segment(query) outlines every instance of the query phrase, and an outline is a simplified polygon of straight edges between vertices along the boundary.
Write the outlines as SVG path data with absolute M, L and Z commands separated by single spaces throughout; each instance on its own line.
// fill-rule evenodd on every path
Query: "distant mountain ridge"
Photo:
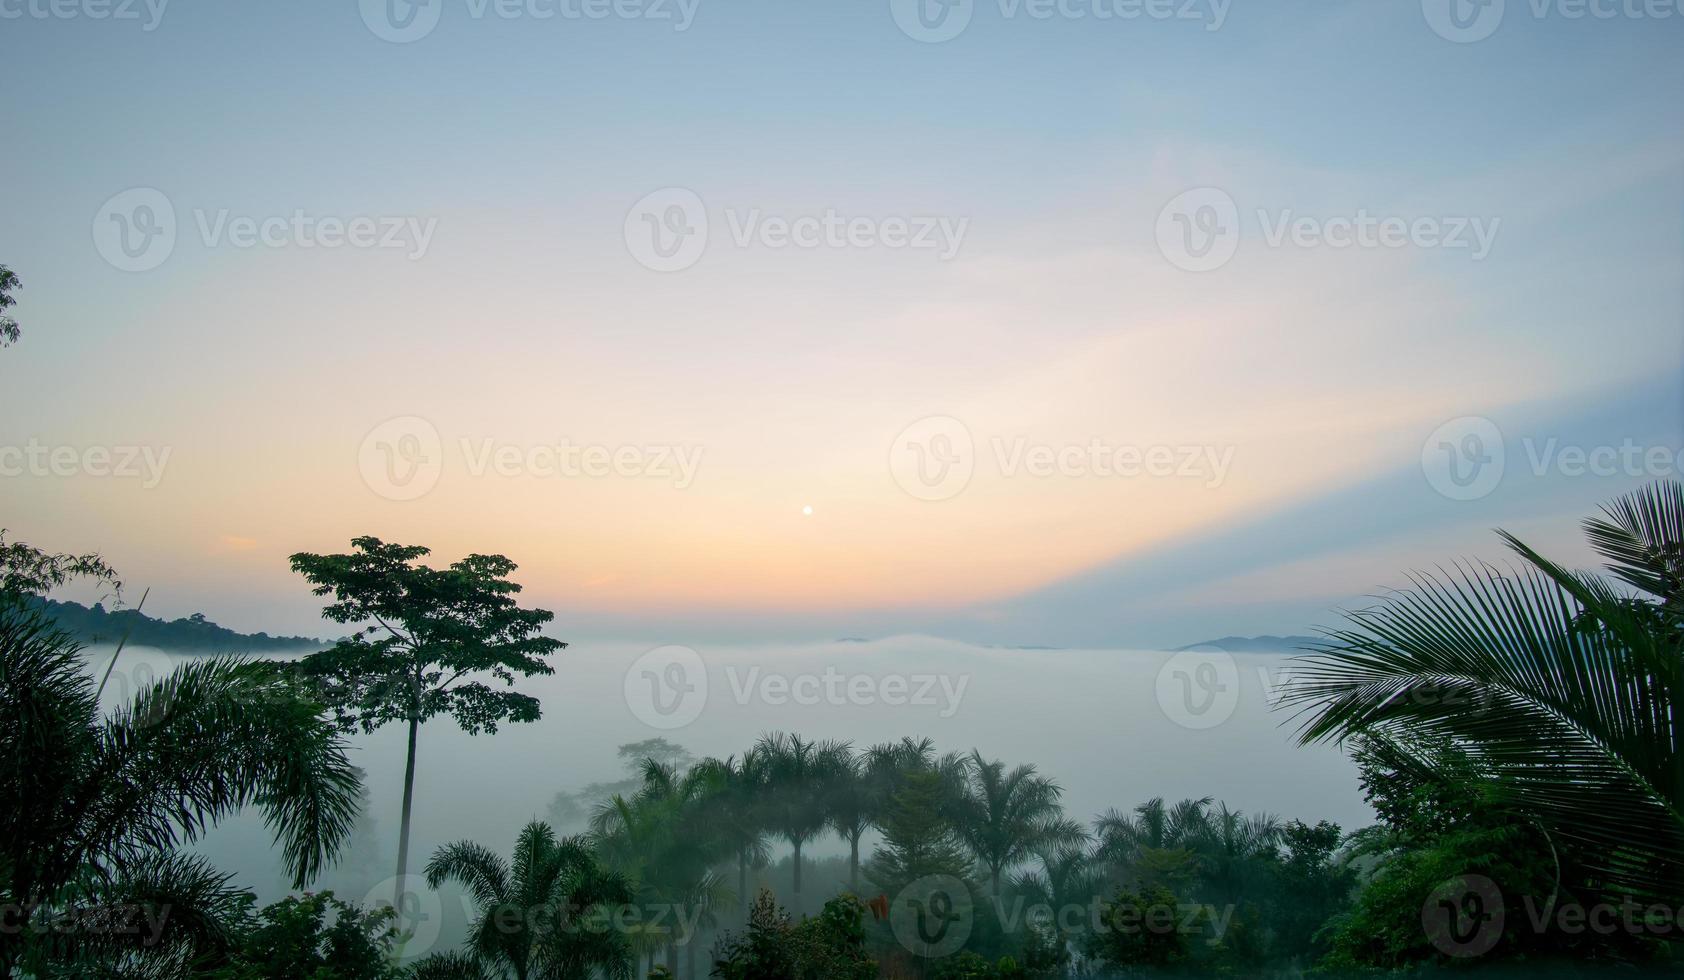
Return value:
M 1177 648 L 1176 652 L 1212 648 L 1231 653 L 1288 652 L 1303 652 L 1304 647 L 1325 642 L 1322 638 L 1297 635 L 1282 636 L 1262 635 L 1253 637 L 1230 636 Z
M 91 608 L 75 602 L 41 599 L 43 612 L 59 626 L 85 644 L 118 642 L 127 634 L 131 644 L 192 653 L 244 653 L 299 649 L 306 647 L 323 648 L 328 645 L 318 638 L 298 636 L 271 636 L 264 632 L 245 634 L 223 627 L 198 614 L 170 621 L 147 616 L 132 609 L 112 611 L 97 602 Z

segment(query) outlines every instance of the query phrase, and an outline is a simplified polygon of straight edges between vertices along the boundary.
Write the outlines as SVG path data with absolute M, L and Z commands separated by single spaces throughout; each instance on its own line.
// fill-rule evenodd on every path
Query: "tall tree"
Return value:
M 791 904 L 798 913 L 802 911 L 802 854 L 804 844 L 821 834 L 827 823 L 826 794 L 845 765 L 847 746 L 838 742 L 805 740 L 795 734 L 775 733 L 761 737 L 756 746 L 764 772 L 765 825 L 771 832 L 789 843 L 793 850 L 793 894 Z
M 958 802 L 955 825 L 962 840 L 988 873 L 992 895 L 999 897 L 1004 873 L 1033 855 L 1036 850 L 1060 844 L 1078 845 L 1086 838 L 1082 828 L 1063 818 L 1060 787 L 1052 780 L 1039 775 L 1033 765 L 1022 765 L 1008 771 L 1002 761 L 984 759 L 979 752 L 973 752 L 963 795 Z
M 1183 884 L 1196 874 L 1194 848 L 1208 820 L 1207 812 L 1214 799 L 1210 797 L 1183 800 L 1170 806 L 1159 796 L 1139 805 L 1129 814 L 1113 809 L 1101 814 L 1095 824 L 1097 840 L 1095 855 L 1110 875 L 1112 885 L 1132 889 L 1161 885 L 1172 886 Z
M 332 706 L 342 724 L 370 732 L 392 721 L 407 723 L 408 733 L 397 864 L 397 896 L 400 908 L 407 863 L 419 725 L 433 716 L 447 713 L 468 733 L 495 732 L 500 721 L 530 722 L 541 716 L 538 699 L 513 691 L 495 689 L 477 677 L 489 677 L 512 687 L 517 676 L 554 673 L 546 658 L 566 645 L 539 633 L 554 615 L 544 610 L 519 608 L 515 598 L 522 588 L 507 578 L 518 567 L 503 555 L 471 555 L 440 570 L 418 563 L 430 549 L 389 543 L 367 536 L 353 539 L 351 553 L 320 555 L 299 552 L 290 558 L 292 568 L 312 584 L 314 595 L 334 597 L 322 612 L 328 620 L 362 627 L 329 649 L 302 659 L 293 670 Z
M 875 823 L 881 811 L 882 799 L 879 782 L 873 778 L 869 754 L 858 755 L 844 749 L 839 755 L 837 770 L 827 794 L 826 807 L 829 826 L 849 844 L 849 887 L 857 896 L 859 888 L 860 839 Z
M 1484 565 L 1463 567 L 1457 578 L 1418 576 L 1413 588 L 1350 616 L 1350 628 L 1334 631 L 1296 675 L 1285 703 L 1307 712 L 1303 742 L 1374 736 L 1407 746 L 1410 738 L 1447 739 L 1492 776 L 1494 792 L 1538 822 L 1587 869 L 1602 894 L 1676 897 L 1684 888 L 1684 754 L 1680 746 L 1679 695 L 1684 685 L 1684 484 L 1669 480 L 1616 500 L 1583 527 L 1614 580 L 1564 569 L 1506 533 L 1502 537 L 1526 565 L 1513 573 Z M 1413 765 L 1430 769 L 1435 760 L 1424 756 Z
M 15 319 L 5 312 L 15 304 L 16 300 L 11 294 L 21 287 L 21 282 L 15 273 L 5 265 L 0 264 L 0 348 L 16 342 L 21 335 L 21 330 Z
M 1282 828 L 1278 820 L 1266 813 L 1248 817 L 1239 811 L 1230 809 L 1225 802 L 1219 802 L 1214 810 L 1205 811 L 1206 821 L 1194 838 L 1195 850 L 1199 855 L 1201 878 L 1215 900 L 1222 904 L 1238 904 L 1258 883 L 1277 857 Z
M 591 823 L 599 851 L 610 866 L 624 873 L 634 886 L 638 908 L 671 910 L 680 913 L 678 920 L 683 926 L 710 924 L 726 890 L 714 867 L 731 856 L 730 841 L 718 832 L 717 819 L 724 815 L 710 804 L 718 787 L 714 771 L 696 768 L 682 773 L 651 759 L 645 761 L 643 787 L 630 798 L 617 796 L 599 808 Z M 677 975 L 679 948 L 683 948 L 693 977 L 697 936 L 688 931 L 675 932 L 663 917 L 639 927 L 637 946 L 642 953 L 665 949 L 669 971 Z
M 0 903 L 29 922 L 91 922 L 127 909 L 165 910 L 162 936 L 130 936 L 126 948 L 121 934 L 8 928 L 0 930 L 0 975 L 10 976 L 25 956 L 44 951 L 58 964 L 115 957 L 186 958 L 228 945 L 230 920 L 244 907 L 239 895 L 204 860 L 176 851 L 243 806 L 259 807 L 273 831 L 293 887 L 303 887 L 331 863 L 353 825 L 360 787 L 338 730 L 308 703 L 253 665 L 233 659 L 196 662 L 139 692 L 132 702 L 102 717 L 92 679 L 84 672 L 78 644 L 46 622 L 24 595 L 0 592 L 0 824 Z M 89 965 L 77 976 L 100 973 Z
M 748 870 L 763 864 L 769 856 L 766 831 L 763 825 L 762 798 L 764 769 L 759 752 L 750 747 L 739 760 L 735 755 L 722 760 L 709 757 L 697 764 L 695 771 L 713 787 L 706 802 L 711 814 L 708 821 L 737 865 L 736 907 L 739 914 L 746 916 L 749 902 Z
M 880 823 L 882 837 L 865 869 L 870 880 L 887 894 L 895 895 L 917 880 L 932 876 L 944 876 L 965 881 L 970 880 L 973 864 L 946 813 L 951 799 L 941 772 L 927 769 L 908 773 L 888 803 Z
M 1036 867 L 1014 877 L 1013 886 L 1032 903 L 1044 904 L 1055 912 L 1049 927 L 1058 940 L 1058 950 L 1062 961 L 1070 943 L 1075 940 L 1086 924 L 1072 921 L 1063 914 L 1066 910 L 1088 907 L 1099 893 L 1100 876 L 1097 871 L 1097 862 L 1086 846 L 1060 843 L 1039 847 L 1035 850 Z

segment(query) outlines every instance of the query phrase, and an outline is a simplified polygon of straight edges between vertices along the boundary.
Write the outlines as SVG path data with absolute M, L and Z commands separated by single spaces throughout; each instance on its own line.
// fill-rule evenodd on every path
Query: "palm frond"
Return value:
M 1684 600 L 1684 483 L 1673 480 L 1654 484 L 1615 500 L 1602 507 L 1607 519 L 1592 518 L 1584 521 L 1584 530 L 1593 548 L 1608 562 L 1610 570 L 1620 579 L 1643 591 L 1673 602 Z
M 1675 708 L 1677 688 L 1676 651 L 1672 661 L 1605 584 L 1557 569 L 1520 545 L 1531 566 L 1511 574 L 1487 565 L 1463 565 L 1455 575 L 1414 576 L 1412 586 L 1373 607 L 1350 614 L 1351 628 L 1331 632 L 1298 673 L 1282 702 L 1303 711 L 1302 742 L 1341 740 L 1354 735 L 1405 731 L 1455 740 L 1499 774 L 1498 788 L 1514 805 L 1534 813 L 1553 833 L 1582 847 L 1586 864 L 1613 888 L 1640 894 L 1675 894 L 1684 846 Z
M 317 707 L 302 700 L 267 672 L 233 659 L 192 663 L 140 693 L 132 705 L 118 710 L 102 728 L 93 766 L 98 784 L 110 789 L 93 802 L 87 831 L 118 852 L 172 847 L 180 841 L 195 839 L 219 819 L 250 803 L 258 806 L 281 847 L 283 863 L 296 887 L 303 887 L 330 863 L 353 826 L 359 804 L 359 775 L 347 758 L 341 735 L 317 716 Z
M 446 881 L 454 881 L 462 885 L 483 909 L 507 900 L 511 893 L 509 881 L 510 872 L 502 857 L 484 846 L 472 841 L 460 841 L 439 848 L 426 865 L 424 875 L 430 887 L 437 888 Z

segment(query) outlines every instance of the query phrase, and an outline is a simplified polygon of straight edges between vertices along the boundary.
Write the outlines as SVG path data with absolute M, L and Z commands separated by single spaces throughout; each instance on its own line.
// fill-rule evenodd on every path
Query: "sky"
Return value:
M 473 552 L 508 554 L 530 602 L 557 611 L 556 633 L 668 641 L 925 633 L 996 645 L 1171 646 L 1226 634 L 1307 633 L 1419 569 L 1503 554 L 1491 529 L 1505 526 L 1573 564 L 1591 563 L 1575 528 L 1601 501 L 1677 472 L 1684 433 L 1684 13 L 1677 3 L 1553 0 L 1284 3 L 1114 0 L 808 3 L 647 0 L 379 0 L 269 4 L 108 0 L 0 0 L 0 261 L 18 273 L 21 342 L 0 352 L 0 527 L 43 548 L 104 552 L 158 616 L 201 612 L 234 629 L 332 635 L 287 555 L 344 549 L 357 534 L 431 546 L 441 562 Z

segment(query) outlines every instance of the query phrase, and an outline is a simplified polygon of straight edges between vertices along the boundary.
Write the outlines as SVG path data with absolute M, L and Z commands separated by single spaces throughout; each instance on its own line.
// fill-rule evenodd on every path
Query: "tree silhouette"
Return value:
M 21 330 L 15 319 L 5 312 L 16 304 L 16 299 L 10 294 L 21 287 L 21 282 L 15 273 L 7 266 L 0 264 L 0 349 L 16 342 L 21 335 Z
M 620 908 L 633 900 L 632 887 L 624 876 L 600 866 L 587 838 L 577 837 L 558 839 L 547 823 L 531 822 L 520 832 L 510 862 L 474 841 L 460 841 L 438 849 L 426 867 L 427 882 L 435 888 L 449 879 L 464 886 L 477 905 L 477 915 L 470 927 L 468 945 L 478 961 L 512 973 L 516 979 L 584 977 L 597 968 L 611 975 L 624 975 L 631 956 L 625 936 L 613 930 L 589 928 L 585 921 L 603 910 Z
M 1032 856 L 1036 849 L 1059 844 L 1079 844 L 1086 836 L 1081 827 L 1063 819 L 1063 811 L 1059 802 L 1062 792 L 1055 782 L 1039 775 L 1033 765 L 1023 765 L 1007 771 L 1003 762 L 986 760 L 977 752 L 973 752 L 963 794 L 958 801 L 955 825 L 961 838 L 988 873 L 992 894 L 1000 896 L 1003 873 Z
M 1406 753 L 1412 739 L 1446 739 L 1491 776 L 1491 790 L 1573 852 L 1605 896 L 1676 897 L 1684 888 L 1684 763 L 1678 723 L 1680 689 L 1684 687 L 1684 619 L 1684 484 L 1669 480 L 1618 499 L 1583 527 L 1617 582 L 1558 566 L 1506 532 L 1501 535 L 1526 565 L 1513 573 L 1486 565 L 1465 567 L 1457 578 L 1416 576 L 1414 587 L 1349 616 L 1350 627 L 1333 632 L 1296 674 L 1284 703 L 1306 711 L 1303 743 L 1365 736 L 1388 741 Z M 1407 767 L 1432 772 L 1443 757 L 1419 755 Z
M 764 774 L 765 825 L 771 832 L 789 843 L 793 850 L 793 894 L 791 903 L 798 913 L 801 909 L 803 845 L 823 832 L 828 820 L 825 798 L 837 775 L 845 769 L 846 745 L 838 742 L 805 740 L 795 734 L 776 733 L 761 737 L 756 746 Z
M 293 886 L 302 888 L 330 864 L 351 829 L 358 802 L 359 779 L 336 728 L 266 671 L 239 659 L 196 662 L 138 692 L 133 701 L 102 718 L 92 680 L 83 670 L 78 643 L 49 625 L 23 596 L 0 592 L 0 783 L 0 901 L 24 920 L 90 921 L 131 908 L 165 909 L 164 934 L 143 945 L 135 936 L 125 946 L 120 934 L 8 928 L 0 930 L 0 975 L 8 975 L 28 951 L 45 952 L 53 963 L 83 963 L 71 976 L 101 973 L 89 964 L 134 957 L 150 960 L 186 959 L 227 945 L 230 922 L 243 906 L 240 895 L 202 859 L 175 851 L 242 807 L 254 805 L 265 813 Z
M 514 597 L 522 588 L 507 577 L 518 567 L 503 555 L 471 555 L 440 570 L 417 563 L 430 549 L 386 543 L 368 536 L 353 539 L 351 553 L 323 555 L 300 553 L 291 556 L 291 567 L 314 586 L 314 594 L 334 596 L 322 616 L 338 623 L 368 624 L 334 646 L 297 662 L 292 672 L 319 691 L 343 724 L 370 732 L 393 720 L 408 723 L 408 735 L 397 864 L 397 899 L 401 900 L 403 879 L 406 875 L 419 724 L 432 717 L 447 713 L 468 733 L 495 732 L 500 721 L 530 722 L 541 716 L 538 699 L 512 691 L 498 690 L 474 678 L 485 674 L 510 686 L 520 676 L 554 673 L 545 659 L 566 644 L 540 635 L 539 629 L 554 618 L 550 611 L 519 609 Z

